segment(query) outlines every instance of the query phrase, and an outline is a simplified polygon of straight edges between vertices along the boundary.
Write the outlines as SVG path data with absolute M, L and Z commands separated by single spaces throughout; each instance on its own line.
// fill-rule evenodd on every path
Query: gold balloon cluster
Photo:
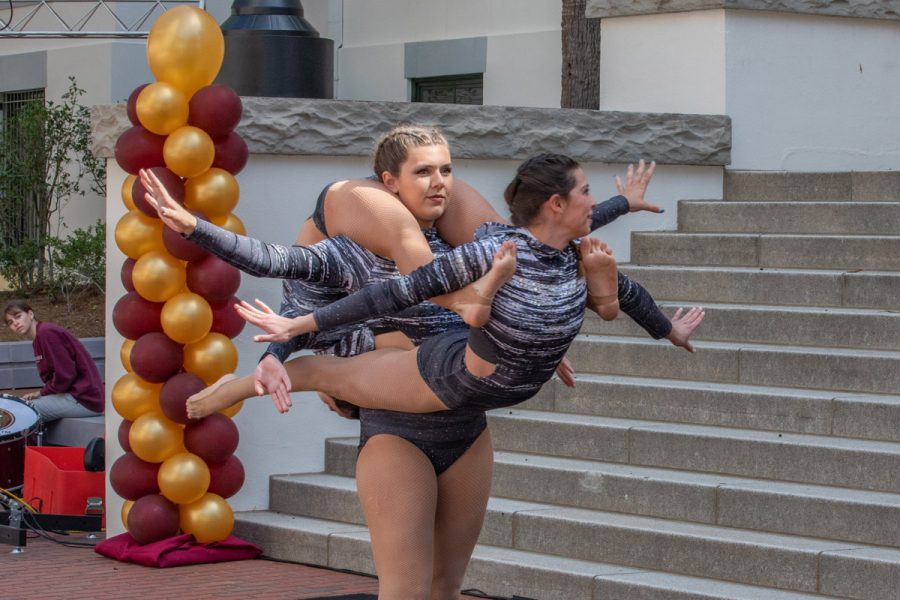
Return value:
M 215 143 L 208 132 L 189 124 L 192 95 L 213 82 L 224 57 L 224 41 L 218 24 L 201 9 L 181 5 L 162 13 L 150 31 L 147 46 L 148 64 L 157 81 L 134 91 L 137 126 L 165 139 L 161 152 L 167 169 L 185 179 L 185 204 L 233 230 L 244 232 L 243 224 L 232 212 L 238 201 L 239 187 L 232 173 L 212 166 L 216 156 Z M 213 330 L 213 309 L 200 290 L 189 290 L 186 275 L 187 262 L 172 256 L 165 247 L 162 222 L 137 209 L 133 195 L 136 177 L 131 173 L 122 184 L 121 196 L 127 212 L 115 226 L 115 243 L 130 260 L 123 268 L 123 282 L 144 300 L 160 308 L 158 325 L 146 323 L 147 316 L 114 313 L 114 322 L 142 319 L 140 331 L 162 332 L 170 339 L 159 346 L 159 352 L 180 352 L 181 368 L 177 372 L 192 373 L 208 384 L 237 368 L 237 351 L 229 338 Z M 130 452 L 142 461 L 158 464 L 157 483 L 160 494 L 179 507 L 180 529 L 202 542 L 218 541 L 229 537 L 233 526 L 233 512 L 225 499 L 209 491 L 211 470 L 202 458 L 185 449 L 185 425 L 167 418 L 160 405 L 160 393 L 164 383 L 145 374 L 159 368 L 156 359 L 154 348 L 139 354 L 134 351 L 137 341 L 124 336 L 119 358 L 127 372 L 112 386 L 112 405 L 120 416 L 131 424 L 126 437 Z M 136 498 L 129 498 L 122 507 L 122 521 L 128 529 L 129 512 Z M 146 344 L 161 340 L 158 333 L 145 334 L 158 336 Z M 240 405 L 229 410 L 229 417 L 236 413 Z M 158 162 L 143 168 L 160 166 Z

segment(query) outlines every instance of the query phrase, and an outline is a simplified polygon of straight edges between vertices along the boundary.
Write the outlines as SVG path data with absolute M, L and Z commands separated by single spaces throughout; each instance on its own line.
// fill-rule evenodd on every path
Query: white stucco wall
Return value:
M 602 19 L 601 109 L 726 114 L 733 118 L 733 144 L 731 169 L 805 171 L 895 170 L 900 162 L 900 113 L 897 109 L 900 87 L 897 56 L 900 52 L 900 22 L 842 18 L 755 11 L 715 10 L 684 13 Z
M 727 15 L 727 113 L 732 117 L 734 143 L 732 168 L 801 171 L 894 170 L 900 167 L 900 69 L 900 22 L 734 11 Z
M 600 110 L 608 110 L 716 114 L 726 114 L 725 87 L 725 10 L 711 10 L 694 12 L 601 19 Z

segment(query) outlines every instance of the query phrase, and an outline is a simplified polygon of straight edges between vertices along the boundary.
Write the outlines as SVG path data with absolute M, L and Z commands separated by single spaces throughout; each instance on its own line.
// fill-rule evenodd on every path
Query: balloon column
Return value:
M 116 161 L 128 174 L 122 186 L 122 199 L 128 211 L 115 226 L 115 242 L 127 258 L 120 273 L 127 292 L 113 308 L 113 323 L 125 340 L 120 355 L 127 373 L 112 386 L 112 405 L 123 418 L 117 438 L 125 452 L 110 468 L 111 487 L 126 501 L 122 509 L 123 525 L 141 545 L 183 533 L 192 533 L 199 543 L 227 539 L 233 527 L 233 512 L 225 499 L 238 492 L 244 481 L 244 468 L 233 453 L 238 444 L 238 431 L 231 418 L 236 410 L 195 421 L 188 420 L 184 406 L 188 397 L 237 367 L 237 354 L 231 339 L 244 328 L 231 309 L 241 279 L 238 271 L 163 226 L 135 174 L 142 168 L 153 169 L 176 199 L 201 217 L 243 234 L 243 224 L 232 212 L 238 201 L 239 187 L 234 176 L 247 164 L 247 144 L 233 131 L 241 118 L 242 104 L 236 93 L 224 85 L 211 85 L 223 61 L 224 41 L 217 22 L 197 7 L 180 6 L 162 13 L 148 34 L 148 62 L 157 81 L 134 89 L 127 103 L 128 115 L 133 126 L 119 137 L 115 150 Z

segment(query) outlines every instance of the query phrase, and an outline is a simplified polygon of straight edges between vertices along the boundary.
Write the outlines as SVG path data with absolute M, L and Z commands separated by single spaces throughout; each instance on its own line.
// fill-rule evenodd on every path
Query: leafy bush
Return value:
M 0 246 L 0 274 L 6 281 L 16 295 L 28 296 L 35 291 L 38 286 L 36 279 L 38 271 L 38 257 L 43 254 L 45 243 L 32 239 L 24 239 L 17 245 L 6 245 Z
M 48 243 L 53 269 L 49 285 L 51 301 L 65 300 L 68 310 L 72 311 L 77 305 L 78 300 L 84 296 L 104 292 L 106 265 L 105 255 L 106 245 L 105 225 L 98 220 L 96 224 L 86 229 L 76 229 L 66 240 L 52 239 Z
M 0 272 L 17 293 L 27 295 L 53 284 L 53 253 L 48 251 L 53 237 L 58 237 L 63 227 L 61 211 L 71 200 L 85 196 L 88 190 L 100 196 L 105 196 L 105 162 L 94 157 L 90 151 L 90 112 L 78 101 L 85 91 L 78 87 L 74 78 L 70 77 L 70 85 L 59 101 L 35 101 L 24 104 L 0 123 Z

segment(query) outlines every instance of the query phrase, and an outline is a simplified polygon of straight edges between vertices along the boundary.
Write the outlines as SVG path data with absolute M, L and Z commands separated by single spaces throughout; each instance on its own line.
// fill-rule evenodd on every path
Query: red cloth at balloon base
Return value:
M 191 534 L 183 534 L 140 546 L 129 533 L 124 533 L 108 539 L 96 545 L 94 551 L 106 557 L 125 562 L 160 568 L 222 562 L 257 558 L 263 552 L 258 546 L 231 536 L 220 542 L 198 543 Z

